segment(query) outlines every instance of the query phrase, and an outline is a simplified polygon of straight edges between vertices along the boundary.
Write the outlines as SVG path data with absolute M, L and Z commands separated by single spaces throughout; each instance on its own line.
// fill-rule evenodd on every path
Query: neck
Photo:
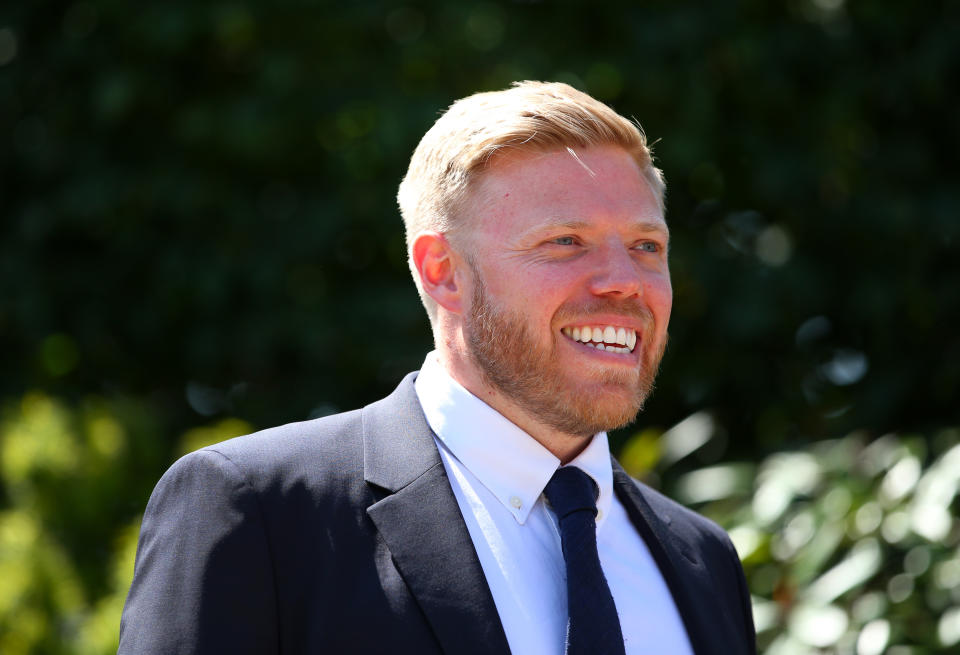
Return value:
M 437 340 L 437 350 L 440 363 L 451 377 L 471 393 L 516 425 L 560 460 L 562 464 L 567 464 L 583 451 L 592 440 L 592 435 L 574 435 L 561 432 L 543 423 L 515 403 L 498 389 L 492 385 L 477 371 L 464 350 L 450 348 L 450 344 Z

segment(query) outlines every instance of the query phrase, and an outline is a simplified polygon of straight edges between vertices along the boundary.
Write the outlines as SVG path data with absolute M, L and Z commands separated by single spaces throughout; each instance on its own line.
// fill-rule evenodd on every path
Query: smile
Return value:
M 560 331 L 568 338 L 599 350 L 622 353 L 629 353 L 634 350 L 637 340 L 637 335 L 635 330 L 626 327 L 602 326 L 565 327 Z

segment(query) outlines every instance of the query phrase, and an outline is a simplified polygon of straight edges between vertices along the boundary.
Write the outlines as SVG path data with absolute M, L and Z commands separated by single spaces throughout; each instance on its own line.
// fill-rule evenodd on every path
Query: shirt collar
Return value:
M 498 500 L 520 524 L 524 524 L 550 478 L 560 465 L 560 461 L 537 441 L 494 409 L 472 394 L 450 376 L 439 361 L 436 352 L 430 352 L 427 356 L 415 382 L 415 389 L 429 425 L 442 443 Z M 606 432 L 600 432 L 593 437 L 587 447 L 567 465 L 580 467 L 592 477 L 600 489 L 597 523 L 599 527 L 608 513 L 612 500 L 612 469 Z

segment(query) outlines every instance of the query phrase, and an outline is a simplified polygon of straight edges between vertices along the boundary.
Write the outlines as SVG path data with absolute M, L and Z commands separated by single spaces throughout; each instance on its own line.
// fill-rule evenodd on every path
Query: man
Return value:
M 649 392 L 666 343 L 672 300 L 662 182 L 640 129 L 598 101 L 565 85 L 525 82 L 500 92 L 475 95 L 455 103 L 426 134 L 414 154 L 399 194 L 413 276 L 430 318 L 436 346 L 419 373 L 408 376 L 391 396 L 358 411 L 276 428 L 200 450 L 178 461 L 157 485 L 144 517 L 134 579 L 121 624 L 121 653 L 575 653 L 749 653 L 755 650 L 749 598 L 736 554 L 722 530 L 630 478 L 610 459 L 605 431 L 632 422 Z M 568 511 L 565 493 L 584 492 Z

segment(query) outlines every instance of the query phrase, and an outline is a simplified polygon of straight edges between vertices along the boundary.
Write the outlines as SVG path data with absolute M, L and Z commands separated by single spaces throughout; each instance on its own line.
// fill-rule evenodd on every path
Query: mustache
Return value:
M 651 325 L 654 319 L 652 313 L 646 306 L 635 300 L 618 300 L 610 298 L 593 298 L 587 301 L 575 303 L 567 303 L 558 308 L 555 314 L 555 318 L 560 321 L 576 319 L 585 316 L 600 314 L 615 314 L 640 319 L 646 325 Z

